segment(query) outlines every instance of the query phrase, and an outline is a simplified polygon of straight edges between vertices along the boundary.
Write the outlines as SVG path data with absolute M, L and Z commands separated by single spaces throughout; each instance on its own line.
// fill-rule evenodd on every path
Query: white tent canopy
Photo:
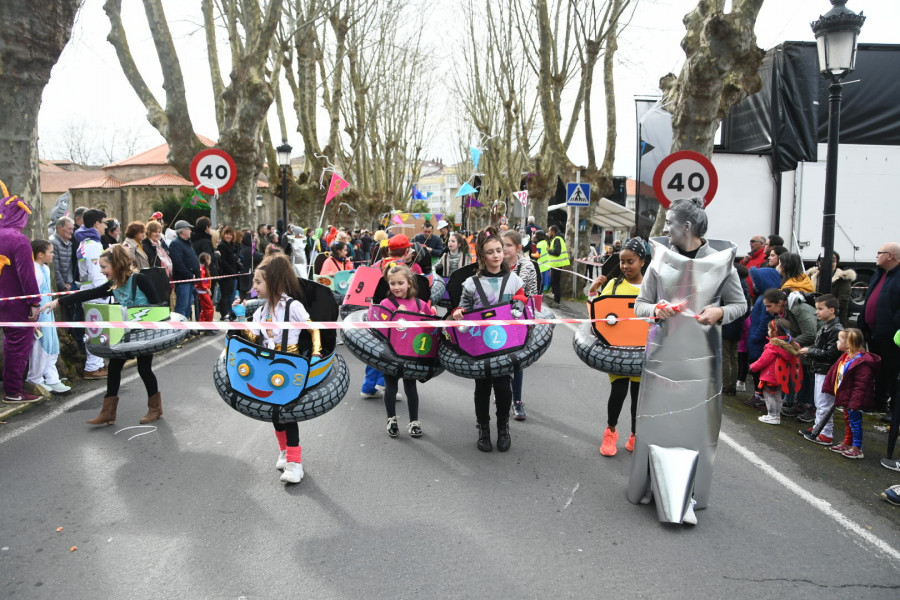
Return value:
M 619 230 L 625 229 L 629 231 L 635 223 L 635 217 L 634 212 L 606 198 L 600 198 L 598 202 L 592 200 L 593 213 L 591 217 L 592 224 L 598 225 L 600 228 Z M 549 211 L 562 209 L 563 211 L 567 208 L 565 203 L 548 206 Z

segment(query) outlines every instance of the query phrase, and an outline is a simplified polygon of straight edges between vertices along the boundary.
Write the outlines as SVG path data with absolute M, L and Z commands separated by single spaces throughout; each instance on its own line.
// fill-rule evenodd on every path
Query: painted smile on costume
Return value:
M 248 395 L 277 404 L 282 404 L 292 401 L 302 389 L 307 369 L 302 359 L 293 361 L 280 354 L 265 350 L 260 350 L 255 353 L 250 348 L 241 348 L 229 357 L 229 366 L 233 367 L 238 377 L 231 380 L 236 387 L 240 383 L 245 384 Z

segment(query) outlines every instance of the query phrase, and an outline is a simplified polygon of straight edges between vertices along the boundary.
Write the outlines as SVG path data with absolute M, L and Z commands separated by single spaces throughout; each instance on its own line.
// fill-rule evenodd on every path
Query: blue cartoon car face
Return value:
M 241 338 L 234 337 L 228 340 L 226 369 L 231 386 L 236 392 L 270 404 L 285 405 L 299 398 L 306 389 L 320 382 L 330 370 L 333 356 L 317 361 L 311 367 L 306 358 L 257 346 Z

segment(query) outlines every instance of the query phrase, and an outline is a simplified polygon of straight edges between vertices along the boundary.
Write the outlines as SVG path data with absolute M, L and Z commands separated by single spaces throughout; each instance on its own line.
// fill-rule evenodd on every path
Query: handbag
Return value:
M 140 273 L 147 277 L 151 282 L 159 298 L 164 299 L 168 299 L 170 294 L 170 281 L 168 276 L 164 267 L 159 266 L 157 267 L 149 267 L 140 269 Z

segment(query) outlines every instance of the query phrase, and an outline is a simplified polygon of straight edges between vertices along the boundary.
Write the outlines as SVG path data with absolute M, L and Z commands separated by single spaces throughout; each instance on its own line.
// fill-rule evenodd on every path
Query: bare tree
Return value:
M 0 176 L 12 193 L 18 194 L 37 209 L 30 220 L 31 231 L 44 231 L 39 189 L 38 132 L 38 116 L 42 93 L 50 77 L 51 71 L 70 37 L 76 14 L 81 5 L 81 0 L 35 0 L 31 2 L 0 2 L 0 20 L 9 34 L 0 38 L 0 89 L 5 90 L 0 96 L 0 169 Z
M 265 117 L 274 97 L 266 68 L 276 29 L 281 18 L 282 0 L 271 0 L 267 3 L 219 0 L 218 13 L 225 24 L 230 50 L 230 81 L 226 87 L 221 76 L 215 31 L 215 15 L 212 0 L 203 0 L 201 5 L 207 37 L 207 47 L 219 134 L 217 146 L 231 155 L 237 167 L 237 180 L 234 187 L 220 198 L 219 210 L 224 220 L 233 223 L 250 223 L 251 201 L 255 197 L 257 176 L 262 170 L 265 152 L 262 142 Z M 115 48 L 123 71 L 148 112 L 148 120 L 168 142 L 170 150 L 168 160 L 184 177 L 190 178 L 189 166 L 196 153 L 204 147 L 195 133 L 188 110 L 183 74 L 161 0 L 142 0 L 162 72 L 166 99 L 164 109 L 150 90 L 135 63 L 130 51 L 121 17 L 121 0 L 106 0 L 104 7 L 110 21 L 111 29 L 108 39 Z
M 712 156 L 715 132 L 732 107 L 762 87 L 758 71 L 765 53 L 757 46 L 754 27 L 763 0 L 733 0 L 731 12 L 725 13 L 725 0 L 700 0 L 696 8 L 684 17 L 686 32 L 681 44 L 686 56 L 686 61 L 677 80 L 671 73 L 661 80 L 666 96 L 671 100 L 673 119 L 673 136 L 672 151 L 694 150 L 708 157 Z M 659 235 L 663 229 L 665 209 L 660 207 L 651 235 Z

